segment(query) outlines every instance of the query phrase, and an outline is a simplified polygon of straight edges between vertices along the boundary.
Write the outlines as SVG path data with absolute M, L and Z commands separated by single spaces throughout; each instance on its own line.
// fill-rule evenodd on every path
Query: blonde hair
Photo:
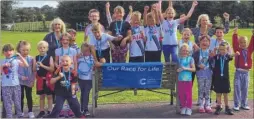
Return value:
M 141 19 L 141 13 L 138 11 L 136 11 L 132 13 L 131 18 L 133 17 L 137 17 L 140 21 Z
M 69 41 L 72 40 L 72 37 L 69 33 L 65 32 L 61 35 L 60 41 L 61 40 L 62 40 L 65 35 L 67 37 Z
M 50 32 L 54 32 L 54 26 L 57 22 L 58 23 L 61 25 L 61 31 L 59 32 L 63 33 L 66 32 L 66 27 L 64 22 L 58 17 L 58 18 L 53 19 L 53 20 L 50 25 L 49 30 Z
M 174 8 L 170 7 L 168 8 L 167 8 L 165 12 L 166 14 L 170 11 L 173 11 L 175 17 L 176 13 L 176 12 Z
M 37 48 L 41 47 L 39 46 L 44 46 L 48 48 L 49 45 L 48 42 L 44 41 L 39 41 L 37 44 Z
M 238 40 L 239 38 L 239 42 L 241 40 L 246 40 L 244 41 L 248 42 L 248 40 L 247 36 L 239 36 Z
M 92 50 L 91 46 L 87 43 L 85 42 L 83 43 L 82 43 L 81 47 L 81 51 L 82 53 L 85 47 L 89 48 L 90 53 Z
M 185 47 L 188 51 L 188 55 L 190 51 L 189 45 L 186 43 L 184 43 L 180 46 L 179 51 L 179 55 L 181 58 L 181 50 Z
M 190 32 L 192 36 L 192 32 L 190 28 L 184 28 L 182 32 L 182 34 L 185 32 Z
M 208 15 L 209 14 L 202 14 L 200 15 L 199 16 L 197 22 L 196 27 L 200 27 L 201 21 L 201 19 L 205 17 L 206 19 L 207 17 L 208 23 L 210 23 L 210 19 Z
M 95 24 L 94 24 L 91 30 L 93 31 L 91 32 L 97 32 L 101 31 L 102 25 L 99 23 Z
M 121 12 L 124 16 L 125 12 L 125 11 L 123 7 L 118 5 L 118 7 L 117 5 L 114 9 L 114 12 Z
M 22 41 L 19 41 L 18 45 L 17 43 L 16 51 L 20 53 L 20 49 L 22 46 L 26 46 L 30 47 L 31 50 L 31 46 L 30 43 L 24 40 L 20 40 Z
M 62 60 L 66 58 L 71 62 L 72 62 L 71 57 L 67 55 L 63 55 L 61 59 Z

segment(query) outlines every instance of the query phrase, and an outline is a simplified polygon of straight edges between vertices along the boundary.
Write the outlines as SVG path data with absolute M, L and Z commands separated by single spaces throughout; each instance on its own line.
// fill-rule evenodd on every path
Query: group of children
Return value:
M 150 13 L 148 5 L 144 7 L 143 22 L 143 27 L 141 24 L 141 13 L 138 11 L 132 11 L 132 6 L 125 22 L 123 19 L 125 13 L 123 7 L 119 6 L 115 7 L 112 20 L 109 10 L 110 4 L 106 4 L 107 19 L 110 25 L 108 33 L 105 32 L 105 28 L 99 23 L 100 15 L 99 11 L 95 9 L 89 10 L 89 20 L 92 22 L 86 27 L 84 41 L 80 47 L 75 43 L 76 35 L 76 31 L 72 29 L 60 34 L 59 43 L 55 34 L 54 39 L 59 47 L 53 51 L 55 55 L 48 53 L 48 49 L 52 50 L 48 41 L 53 39 L 48 37 L 37 44 L 38 55 L 34 58 L 28 54 L 31 49 L 30 44 L 26 41 L 20 41 L 17 46 L 15 55 L 14 48 L 11 44 L 4 44 L 2 51 L 5 57 L 1 64 L 2 84 L 2 95 L 3 105 L 7 118 L 12 118 L 12 103 L 14 103 L 16 112 L 18 117 L 23 117 L 24 94 L 27 98 L 28 112 L 28 116 L 32 118 L 35 117 L 32 111 L 33 104 L 32 97 L 32 88 L 36 80 L 36 85 L 37 95 L 40 95 L 40 112 L 36 117 L 54 118 L 65 115 L 62 110 L 66 99 L 71 110 L 69 115 L 77 117 L 89 116 L 88 105 L 90 91 L 92 87 L 92 72 L 95 67 L 99 67 L 104 63 L 110 63 L 111 57 L 113 63 L 126 62 L 127 53 L 129 50 L 129 62 L 161 62 L 161 53 L 163 52 L 166 62 L 170 62 L 170 56 L 172 61 L 178 64 L 178 92 L 181 108 L 181 115 L 192 115 L 192 72 L 196 72 L 198 84 L 198 101 L 200 113 L 211 113 L 210 93 L 211 89 L 215 91 L 217 104 L 215 114 L 219 114 L 222 110 L 221 97 L 223 94 L 225 105 L 225 112 L 230 115 L 233 115 L 228 103 L 228 95 L 231 90 L 229 76 L 229 62 L 235 57 L 235 66 L 236 68 L 234 86 L 234 110 L 239 111 L 240 108 L 248 110 L 247 100 L 249 79 L 249 71 L 252 65 L 251 55 L 254 50 L 254 36 L 247 47 L 247 37 L 238 37 L 236 28 L 233 37 L 233 51 L 228 43 L 223 39 L 224 31 L 224 27 L 217 27 L 215 30 L 216 39 L 209 37 L 207 33 L 199 36 L 199 43 L 198 45 L 190 41 L 192 34 L 191 29 L 185 27 L 182 31 L 182 39 L 178 41 L 177 36 L 177 27 L 190 17 L 198 3 L 194 1 L 190 10 L 187 15 L 181 15 L 180 19 L 173 20 L 176 14 L 171 1 L 169 0 L 169 6 L 164 14 L 161 11 L 161 1 L 152 5 Z M 48 102 L 48 110 L 47 115 L 44 110 L 45 96 L 47 96 Z M 76 94 L 78 88 L 81 92 L 80 100 L 81 104 L 79 104 Z M 53 104 L 52 94 L 54 94 L 57 101 L 53 108 Z M 58 23 L 55 23 L 57 28 Z

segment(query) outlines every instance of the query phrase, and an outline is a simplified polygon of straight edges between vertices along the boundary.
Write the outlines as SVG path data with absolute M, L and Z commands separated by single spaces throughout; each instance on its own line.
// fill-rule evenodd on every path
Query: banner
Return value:
M 104 87 L 133 88 L 159 88 L 161 87 L 163 64 L 159 62 L 157 63 L 105 63 L 102 67 L 103 78 L 102 81 L 102 86 Z

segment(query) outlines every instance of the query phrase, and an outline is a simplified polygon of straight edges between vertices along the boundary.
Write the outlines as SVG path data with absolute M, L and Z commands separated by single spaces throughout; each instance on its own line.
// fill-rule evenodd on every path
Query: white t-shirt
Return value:
M 65 49 L 62 47 L 55 50 L 56 57 L 57 56 L 59 56 L 59 64 L 60 64 L 62 56 L 65 55 L 71 56 L 70 57 L 73 63 L 74 59 L 74 58 L 77 54 L 76 49 L 70 47 L 66 49 Z M 72 64 L 72 68 L 74 68 L 74 64 Z
M 85 29 L 85 36 L 88 36 L 89 40 L 90 40 L 92 36 L 94 36 L 93 32 L 92 31 L 93 24 L 89 24 Z M 105 30 L 103 25 L 100 26 L 102 26 L 101 31 L 104 32 Z
M 93 56 L 89 55 L 91 56 L 81 56 L 78 60 L 78 75 L 79 79 L 84 80 L 92 80 L 92 73 L 94 64 L 94 60 Z
M 148 26 L 144 27 L 145 33 L 145 35 L 147 38 L 146 44 L 145 51 L 159 51 L 159 47 L 158 49 L 159 46 L 161 49 L 159 38 L 160 38 L 160 26 L 156 25 L 152 27 L 150 26 Z M 160 45 L 158 46 L 156 45 Z M 154 38 L 155 37 L 157 38 Z
M 144 50 L 144 42 L 141 36 L 141 31 L 144 31 L 144 27 L 140 26 L 139 27 L 134 29 L 133 27 L 132 30 L 132 40 L 130 44 L 129 49 L 130 57 L 132 57 L 143 56 Z
M 163 45 L 177 45 L 177 28 L 180 23 L 180 20 L 178 19 L 174 20 L 165 20 L 162 22 L 162 26 L 164 33 L 164 38 L 162 42 Z
M 101 40 L 98 40 L 94 37 L 96 36 L 92 36 L 89 42 L 89 44 L 94 46 L 96 50 L 100 49 L 101 47 L 101 50 L 104 50 L 110 47 L 109 42 L 107 41 L 112 41 L 115 37 L 112 36 L 108 34 L 104 33 L 102 33 L 101 36 Z
M 191 55 L 193 54 L 193 43 L 191 41 L 187 41 L 189 42 L 185 44 L 188 44 L 190 53 L 188 54 Z M 184 40 L 181 39 L 179 42 L 179 48 L 182 48 L 180 47 L 184 44 Z

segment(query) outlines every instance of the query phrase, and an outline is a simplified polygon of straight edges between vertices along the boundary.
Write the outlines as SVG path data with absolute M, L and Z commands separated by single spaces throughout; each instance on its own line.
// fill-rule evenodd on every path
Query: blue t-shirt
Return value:
M 188 56 L 189 57 L 179 58 L 178 63 L 179 63 L 179 67 L 181 67 L 190 68 L 192 63 L 193 65 L 194 63 L 194 59 L 192 57 Z M 181 81 L 192 81 L 192 73 L 193 72 L 184 70 L 180 72 L 179 72 L 178 76 L 178 80 Z
M 2 73 L 2 87 L 5 86 L 15 86 L 20 85 L 19 79 L 18 76 L 19 60 L 15 58 L 11 58 L 9 59 L 5 59 L 1 62 L 1 66 L 2 65 L 6 63 L 10 63 L 11 65 L 10 67 L 5 69 L 5 72 L 3 69 L 5 68 L 1 69 L 3 70 Z
M 92 78 L 92 73 L 94 64 L 94 60 L 93 56 L 89 55 L 91 56 L 81 56 L 78 60 L 78 75 L 79 79 L 84 80 L 91 80 Z

